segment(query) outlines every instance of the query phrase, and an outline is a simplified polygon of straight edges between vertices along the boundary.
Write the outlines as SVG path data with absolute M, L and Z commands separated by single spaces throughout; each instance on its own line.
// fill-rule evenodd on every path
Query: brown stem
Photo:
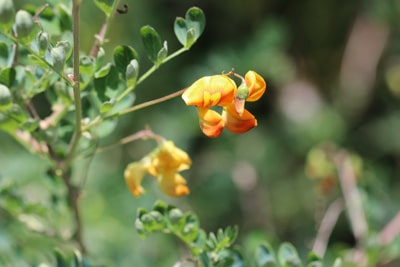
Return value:
M 110 25 L 110 23 L 114 15 L 114 11 L 119 5 L 120 0 L 116 0 L 116 1 L 113 5 L 113 11 L 110 16 L 107 16 L 104 21 L 101 28 L 99 33 L 95 36 L 95 41 L 90 51 L 89 56 L 96 57 L 99 51 L 100 47 L 104 44 L 106 40 L 105 37 L 108 31 L 108 29 Z
M 74 237 L 76 241 L 78 244 L 79 249 L 82 254 L 84 254 L 87 252 L 83 239 L 82 226 L 79 207 L 78 201 L 79 203 L 80 190 L 71 183 L 70 174 L 69 172 L 63 172 L 62 176 L 61 176 L 64 183 L 66 187 L 67 191 L 68 198 L 68 202 L 72 210 L 74 218 L 75 224 L 75 230 Z

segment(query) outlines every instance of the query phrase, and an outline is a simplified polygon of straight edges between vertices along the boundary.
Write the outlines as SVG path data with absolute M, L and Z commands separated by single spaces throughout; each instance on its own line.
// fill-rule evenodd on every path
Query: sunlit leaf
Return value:
M 113 3 L 114 3 L 114 0 L 94 0 L 95 3 L 97 7 L 105 13 L 108 18 L 111 15 Z
M 186 13 L 185 19 L 180 17 L 176 18 L 174 25 L 174 31 L 176 36 L 179 41 L 185 48 L 189 49 L 197 40 L 200 36 L 204 30 L 205 26 L 205 16 L 202 10 L 196 7 L 191 7 Z
M 14 68 L 4 68 L 0 70 L 0 84 L 3 84 L 9 87 L 11 87 L 15 80 L 16 76 L 16 72 Z
M 299 257 L 296 249 L 289 243 L 284 243 L 279 247 L 278 254 L 278 258 L 280 263 L 282 267 L 298 267 L 302 266 L 301 261 Z
M 146 25 L 141 28 L 140 32 L 143 43 L 146 51 L 150 60 L 155 64 L 158 62 L 158 53 L 162 47 L 162 42 L 160 37 L 156 30 L 150 26 Z
M 136 51 L 132 47 L 125 45 L 119 45 L 114 49 L 113 56 L 116 67 L 118 71 L 119 72 L 124 75 L 124 79 L 125 78 L 126 70 L 128 64 L 134 59 L 138 60 L 138 55 Z
M 256 248 L 255 255 L 255 261 L 256 267 L 272 267 L 277 266 L 275 255 L 269 243 L 265 243 L 260 245 Z

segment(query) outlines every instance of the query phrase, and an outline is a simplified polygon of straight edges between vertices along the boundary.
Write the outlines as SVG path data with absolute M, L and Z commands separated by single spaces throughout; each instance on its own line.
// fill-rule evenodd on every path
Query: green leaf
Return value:
M 162 201 L 158 200 L 159 201 L 156 201 L 153 207 L 153 210 L 156 211 L 157 211 L 163 214 L 164 213 L 168 210 L 168 208 L 167 204 Z
M 110 120 L 106 120 L 100 124 L 92 128 L 92 130 L 96 136 L 96 137 L 101 138 L 105 137 L 112 133 L 116 127 L 117 125 L 117 119 L 112 119 L 114 120 L 108 119 Z
M 112 64 L 110 63 L 105 64 L 107 65 L 102 66 L 99 70 L 95 72 L 94 76 L 96 79 L 104 77 L 109 74 L 110 70 L 112 66 Z
M 196 7 L 192 7 L 187 11 L 184 19 L 180 17 L 176 18 L 174 25 L 174 30 L 175 34 L 179 41 L 184 47 L 188 49 L 194 44 L 204 31 L 205 25 L 205 16 L 202 10 Z
M 13 0 L 0 0 L 0 27 L 5 31 L 7 31 L 12 27 L 14 15 L 15 13 L 13 2 Z
M 24 10 L 20 10 L 16 13 L 15 18 L 15 24 L 16 30 L 18 37 L 19 40 L 24 43 L 28 43 L 35 37 L 38 30 L 31 14 Z
M 177 38 L 180 43 L 184 46 L 186 45 L 187 28 L 186 25 L 185 19 L 184 19 L 181 17 L 177 17 L 174 24 L 174 31 Z
M 314 252 L 310 252 L 307 257 L 307 262 L 309 263 L 314 262 L 321 261 L 321 258 Z
M 136 86 L 137 79 L 139 75 L 139 64 L 137 60 L 135 59 L 133 59 L 127 66 L 125 75 L 127 83 L 127 86 L 133 88 Z
M 14 83 L 16 76 L 16 72 L 14 68 L 5 68 L 0 70 L 0 84 L 3 84 L 7 86 L 8 87 L 12 87 L 13 82 Z
M 112 101 L 108 101 L 103 103 L 102 104 L 100 108 L 100 113 L 105 113 L 111 110 L 112 109 L 114 105 L 114 101 L 110 100 Z
M 166 57 L 167 57 L 168 53 L 168 48 L 167 41 L 164 41 L 163 46 L 159 51 L 157 55 L 157 65 L 161 65 Z
M 2 84 L 0 84 L 0 111 L 4 111 L 7 110 L 12 107 L 12 96 L 10 91 L 8 87 Z
M 75 267 L 83 267 L 83 259 L 81 254 L 78 250 L 74 250 L 73 257 L 73 262 Z
M 104 12 L 107 17 L 109 17 L 111 15 L 113 3 L 114 3 L 114 0 L 96 0 L 94 1 L 97 7 Z
M 146 238 L 147 234 L 147 233 L 145 229 L 143 224 L 139 218 L 138 217 L 135 221 L 135 226 L 136 230 L 141 238 Z
M 56 249 L 54 252 L 54 253 L 56 260 L 56 267 L 68 267 L 69 265 L 66 259 L 65 258 L 65 257 L 60 250 Z
M 7 63 L 9 58 L 9 48 L 7 44 L 3 42 L 0 42 L 0 66 L 6 66 Z
M 70 31 L 72 32 L 72 17 L 69 8 L 64 5 L 65 4 L 61 4 L 57 6 L 58 15 L 60 27 L 61 32 L 65 32 Z
M 80 70 L 81 74 L 92 75 L 94 71 L 95 67 L 95 63 L 94 58 L 87 56 L 82 56 L 80 59 Z
M 56 72 L 62 75 L 63 74 L 64 66 L 66 59 L 66 52 L 64 47 L 62 46 L 55 46 L 51 51 L 51 57 L 53 62 L 53 66 Z
M 161 39 L 159 35 L 156 31 L 155 29 L 148 25 L 141 27 L 140 33 L 146 51 L 150 60 L 155 64 L 157 64 L 158 60 L 158 53 L 161 49 L 162 47 L 162 43 Z
M 342 260 L 339 258 L 337 258 L 334 263 L 332 267 L 342 267 L 343 265 Z
M 308 262 L 307 267 L 323 267 L 323 265 L 321 261 L 314 261 L 309 263 Z
M 137 53 L 132 47 L 124 45 L 119 45 L 114 49 L 113 56 L 116 67 L 118 71 L 119 72 L 124 75 L 125 79 L 126 69 L 129 63 L 134 59 L 138 60 L 138 55 Z
M 278 251 L 278 258 L 280 263 L 282 267 L 297 267 L 302 266 L 301 261 L 299 257 L 296 249 L 289 243 L 283 243 L 280 247 Z
M 255 261 L 256 267 L 270 267 L 277 266 L 276 259 L 275 255 L 272 248 L 269 243 L 265 243 L 260 245 L 256 248 L 255 255 Z

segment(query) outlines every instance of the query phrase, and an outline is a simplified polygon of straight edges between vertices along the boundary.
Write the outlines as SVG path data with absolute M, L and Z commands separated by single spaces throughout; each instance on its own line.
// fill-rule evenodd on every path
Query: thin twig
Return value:
M 141 139 L 153 138 L 159 142 L 164 139 L 162 137 L 154 133 L 151 129 L 147 128 L 145 129 L 140 131 L 121 139 L 116 143 L 102 147 L 98 148 L 95 153 L 100 153 L 109 150 L 118 146 L 122 145 Z
M 344 209 L 344 204 L 342 199 L 337 199 L 329 205 L 319 227 L 316 239 L 315 239 L 313 247 L 313 251 L 322 258 L 324 256 L 330 236 L 332 232 L 334 227 L 336 224 L 340 214 Z
M 400 212 L 398 212 L 396 216 L 386 225 L 380 233 L 379 235 L 380 239 L 382 245 L 387 245 L 394 239 L 400 235 Z
M 81 252 L 84 254 L 87 252 L 85 245 L 83 241 L 82 225 L 81 220 L 79 206 L 78 204 L 79 200 L 80 190 L 72 184 L 70 177 L 70 172 L 64 172 L 61 176 L 66 187 L 67 187 L 68 201 L 73 213 L 75 224 L 75 229 L 74 238 L 75 238 Z
M 89 124 L 85 125 L 82 129 L 82 132 L 88 131 L 91 128 L 96 126 L 102 122 L 107 119 L 111 119 L 117 117 L 128 114 L 128 113 L 142 109 L 147 107 L 153 105 L 163 102 L 176 97 L 180 95 L 184 92 L 185 89 L 183 89 L 165 96 L 136 105 L 130 108 L 128 108 L 117 113 L 112 114 L 102 117 L 99 116 L 92 120 Z
M 70 164 L 82 133 L 81 129 L 82 107 L 81 103 L 80 86 L 79 54 L 80 46 L 80 8 L 81 0 L 73 0 L 73 5 L 72 9 L 73 17 L 73 75 L 74 73 L 73 82 L 74 80 L 73 87 L 75 110 L 75 130 L 65 159 L 60 165 L 62 172 L 61 176 L 67 189 L 68 199 L 70 205 L 74 216 L 75 226 L 75 230 L 74 237 L 78 244 L 80 250 L 84 255 L 87 251 L 83 241 L 82 226 L 78 202 L 80 193 L 80 189 L 73 185 L 71 179 Z
M 73 77 L 74 82 L 73 86 L 73 90 L 75 109 L 75 129 L 68 151 L 66 159 L 65 158 L 63 169 L 68 169 L 73 157 L 82 133 L 81 125 L 82 113 L 82 108 L 80 90 L 80 59 L 79 55 L 80 45 L 80 0 L 74 0 L 73 3 Z
M 367 233 L 368 229 L 366 219 L 362 205 L 362 200 L 359 191 L 357 187 L 355 174 L 352 166 L 348 156 L 346 152 L 339 152 L 335 158 L 334 158 L 338 173 L 340 183 L 345 202 L 346 207 L 353 233 L 357 241 L 365 240 Z
M 112 7 L 112 12 L 111 10 L 110 16 L 106 16 L 106 17 L 99 32 L 95 37 L 95 41 L 90 51 L 89 56 L 96 57 L 100 48 L 106 41 L 106 36 L 108 32 L 112 19 L 116 13 L 117 12 L 115 12 L 118 6 L 119 6 L 120 0 L 115 0 L 114 3 Z

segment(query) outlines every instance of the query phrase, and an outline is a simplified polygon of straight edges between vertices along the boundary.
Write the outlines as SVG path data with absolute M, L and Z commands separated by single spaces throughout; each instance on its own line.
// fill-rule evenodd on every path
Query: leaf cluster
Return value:
M 289 243 L 282 243 L 276 253 L 268 242 L 264 242 L 257 247 L 253 255 L 246 259 L 243 256 L 239 247 L 232 247 L 238 235 L 238 227 L 228 227 L 224 229 L 218 229 L 216 233 L 211 232 L 207 234 L 200 226 L 197 216 L 192 212 L 184 212 L 172 205 L 168 205 L 161 201 L 157 201 L 150 211 L 143 208 L 137 209 L 137 218 L 135 222 L 135 226 L 137 231 L 143 239 L 154 233 L 160 233 L 171 234 L 180 239 L 187 247 L 191 253 L 192 257 L 191 261 L 195 264 L 206 267 L 244 266 L 265 267 L 324 267 L 322 259 L 315 254 L 311 252 L 305 264 L 301 260 L 295 247 Z M 332 267 L 342 267 L 341 260 L 337 259 Z

